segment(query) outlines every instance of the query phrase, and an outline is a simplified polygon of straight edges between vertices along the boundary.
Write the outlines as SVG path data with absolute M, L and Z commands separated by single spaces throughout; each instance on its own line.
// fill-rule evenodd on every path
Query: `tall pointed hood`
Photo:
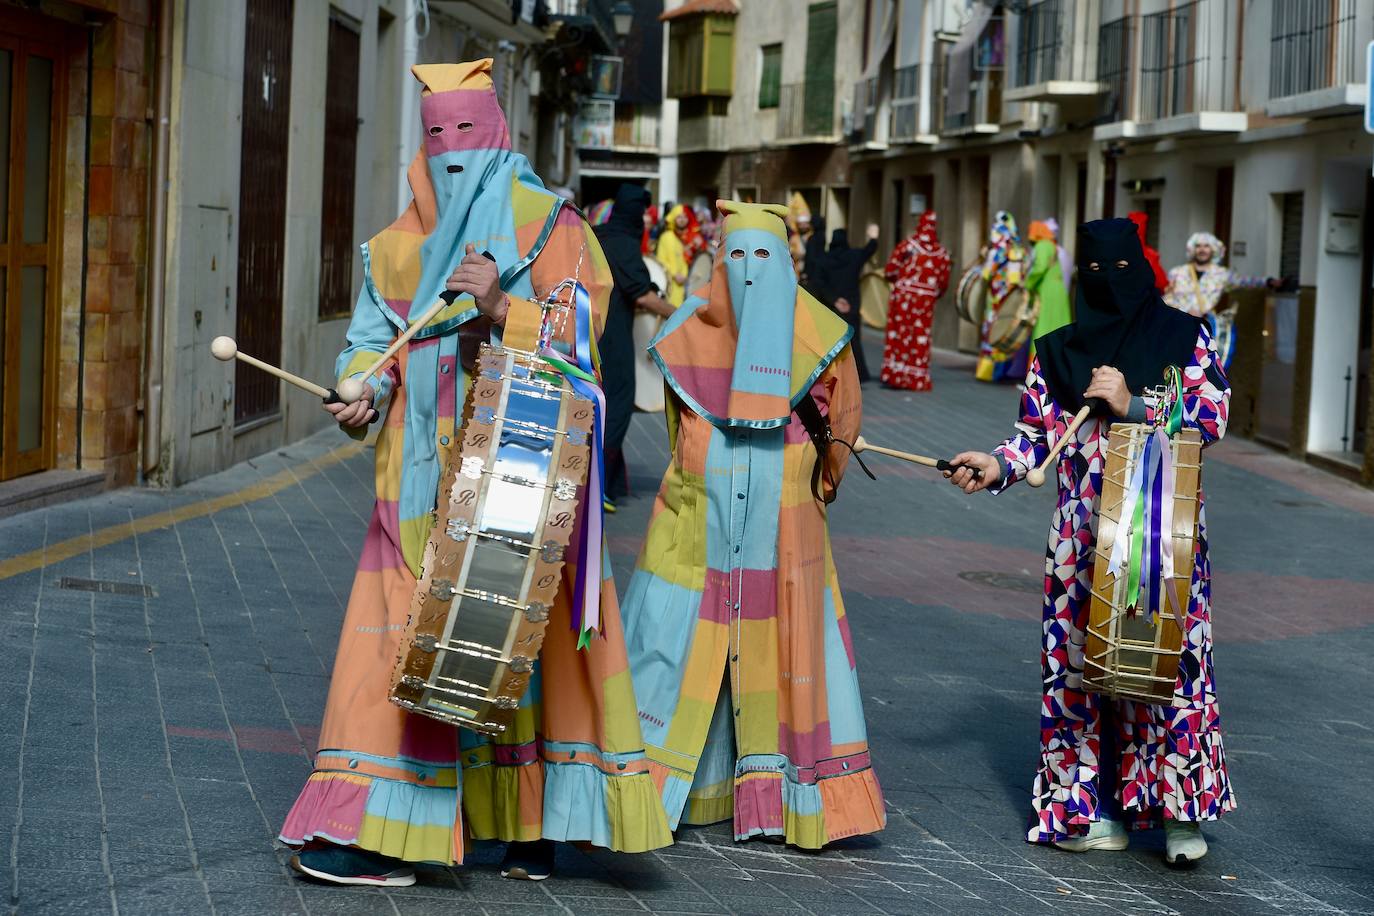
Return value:
M 491 81 L 491 58 L 457 64 L 416 65 L 411 72 L 421 84 L 421 118 L 425 131 L 423 146 L 412 162 L 407 175 L 414 199 L 402 215 L 363 247 L 370 292 L 389 319 L 401 329 L 436 301 L 449 274 L 461 259 L 467 242 L 491 254 L 502 272 L 503 286 L 526 269 L 546 240 L 564 200 L 546 190 L 523 156 L 512 152 L 509 132 Z M 476 314 L 472 298 L 464 294 L 437 316 L 416 339 L 442 333 Z
M 669 384 L 691 409 L 718 427 L 776 428 L 788 424 L 793 407 L 846 344 L 852 333 L 850 327 L 797 285 L 789 254 L 786 226 L 787 209 L 779 205 L 748 204 L 723 200 L 716 203 L 724 218 L 722 237 L 709 286 L 694 292 L 667 322 L 649 348 Z

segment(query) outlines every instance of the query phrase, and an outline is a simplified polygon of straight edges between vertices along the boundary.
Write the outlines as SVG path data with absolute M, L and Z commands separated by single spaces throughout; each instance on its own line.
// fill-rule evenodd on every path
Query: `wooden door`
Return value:
M 61 210 L 59 185 L 65 69 L 62 47 L 42 34 L 54 35 L 52 28 L 25 33 L 0 17 L 0 214 L 0 325 L 0 480 L 48 468 L 52 462 L 55 416 L 58 263 L 56 237 Z
M 293 0 L 247 0 L 242 109 L 236 335 L 240 350 L 272 364 L 280 364 L 287 179 Z M 238 361 L 236 368 L 234 418 L 238 426 L 277 414 L 280 406 L 280 382 L 274 377 Z

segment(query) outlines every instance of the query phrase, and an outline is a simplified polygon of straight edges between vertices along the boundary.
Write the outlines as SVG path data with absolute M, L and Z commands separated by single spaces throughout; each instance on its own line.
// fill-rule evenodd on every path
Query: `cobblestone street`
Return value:
M 499 848 L 479 846 L 460 869 L 423 868 L 414 888 L 327 888 L 294 878 L 274 836 L 309 771 L 345 602 L 372 500 L 371 453 L 331 431 L 176 491 L 124 490 L 0 521 L 0 780 L 0 822 L 10 843 L 0 882 L 13 914 L 385 914 L 816 913 L 1374 913 L 1374 710 L 1369 658 L 1374 654 L 1374 494 L 1237 438 L 1208 451 L 1205 474 L 1213 555 L 1217 678 L 1238 811 L 1206 827 L 1212 853 L 1191 873 L 1165 869 L 1162 834 L 1136 834 L 1129 852 L 1077 856 L 1023 842 L 1037 748 L 1041 568 L 1053 488 L 965 498 L 928 470 L 873 456 L 876 483 L 852 472 L 832 512 L 836 557 L 855 640 L 874 756 L 890 814 L 886 831 L 811 854 L 762 841 L 734 844 L 727 826 L 682 830 L 674 847 L 638 857 L 560 849 L 558 876 L 542 885 L 501 880 Z M 930 396 L 866 388 L 865 436 L 877 444 L 938 455 L 996 444 L 1015 419 L 1016 391 L 974 383 L 964 358 L 939 354 Z M 662 417 L 639 414 L 628 447 L 636 494 L 608 521 L 617 581 L 625 588 L 667 454 Z

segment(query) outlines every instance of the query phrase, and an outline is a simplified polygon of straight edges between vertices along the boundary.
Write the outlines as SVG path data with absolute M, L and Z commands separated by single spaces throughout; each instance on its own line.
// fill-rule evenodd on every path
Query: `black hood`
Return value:
M 847 230 L 842 228 L 839 228 L 834 230 L 831 236 L 830 251 L 839 251 L 849 248 Z
M 1162 383 L 1165 369 L 1170 365 L 1184 368 L 1191 362 L 1201 320 L 1169 307 L 1160 296 L 1134 224 L 1125 218 L 1088 222 L 1079 228 L 1077 259 L 1077 287 L 1074 322 L 1040 338 L 1035 344 L 1042 372 L 1052 397 L 1064 409 L 1075 412 L 1083 405 L 1082 392 L 1088 388 L 1093 368 L 1110 365 L 1121 371 L 1133 396 Z M 1105 410 L 1105 405 L 1095 404 L 1095 414 Z
M 618 233 L 628 233 L 638 240 L 642 237 L 644 230 L 643 220 L 644 214 L 651 202 L 651 196 L 648 190 L 641 186 L 627 183 L 621 185 L 617 192 L 610 215 L 605 224 L 606 229 Z

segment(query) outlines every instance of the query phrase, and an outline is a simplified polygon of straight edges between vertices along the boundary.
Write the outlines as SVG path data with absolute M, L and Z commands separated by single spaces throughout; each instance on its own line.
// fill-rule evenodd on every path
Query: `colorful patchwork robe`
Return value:
M 424 329 L 375 383 L 384 420 L 376 444 L 376 501 L 344 621 L 313 772 L 282 827 L 280 839 L 292 846 L 316 839 L 356 846 L 408 861 L 462 862 L 465 837 L 521 841 L 543 838 L 586 841 L 618 851 L 643 851 L 672 842 L 643 749 L 610 566 L 602 568 L 602 631 L 588 649 L 577 651 L 568 598 L 576 578 L 576 562 L 569 558 L 532 683 L 507 734 L 494 740 L 391 705 L 387 695 L 434 510 L 440 473 L 460 439 L 455 421 L 467 390 L 459 343 L 460 328 L 482 327 L 466 294 Z M 513 296 L 544 295 L 565 278 L 577 276 L 590 290 L 599 335 L 609 295 L 609 272 L 597 242 L 582 218 L 541 186 L 523 158 L 512 153 L 484 62 L 415 68 L 429 91 L 422 101 L 430 162 L 418 156 L 409 173 L 415 201 L 393 225 L 364 246 L 365 281 L 338 364 L 340 378 L 360 375 L 404 328 L 413 302 L 417 313 L 433 300 L 469 241 L 495 253 L 504 289 Z M 471 200 L 471 189 L 443 184 L 463 172 L 494 177 Z M 444 204 L 469 206 L 456 222 Z
M 669 381 L 668 428 L 672 458 L 656 498 L 648 534 L 625 598 L 624 618 L 637 699 L 651 766 L 672 823 L 703 824 L 733 818 L 736 839 L 775 835 L 799 847 L 816 848 L 840 838 L 877 831 L 885 825 L 885 807 L 870 758 L 849 627 L 832 557 L 825 506 L 812 495 L 811 480 L 817 453 L 791 406 L 809 391 L 841 440 L 853 441 L 862 420 L 859 384 L 845 324 L 789 278 L 772 281 L 787 288 L 794 317 L 768 314 L 771 305 L 752 304 L 745 310 L 737 343 L 728 339 L 736 322 L 695 295 L 669 320 L 651 349 Z M 775 266 L 788 275 L 786 234 L 778 218 L 776 242 L 760 234 L 739 243 L 729 216 L 709 296 L 724 296 L 726 252 L 772 246 Z M 742 368 L 781 382 L 780 392 L 741 391 Z M 681 346 L 669 349 L 675 331 L 695 321 L 694 312 L 707 316 Z M 751 315 L 758 322 L 761 308 L 766 339 L 747 340 Z M 781 340 L 782 353 L 767 352 Z
M 1108 700 L 1082 689 L 1084 647 L 1090 604 L 1099 497 L 1102 490 L 1108 423 L 1090 418 L 1060 454 L 1057 465 L 1059 495 L 1049 534 L 1043 606 L 1041 756 L 1032 794 L 1033 818 L 1026 838 L 1045 844 L 1085 833 L 1089 826 L 1118 805 L 1131 827 L 1157 826 L 1164 819 L 1195 821 L 1214 819 L 1236 806 L 1227 771 L 1213 676 L 1210 587 L 1211 575 L 1203 494 L 1198 494 L 1198 527 L 1184 647 L 1172 707 Z M 994 451 L 1008 469 L 1007 477 L 989 492 L 999 493 L 1024 477 L 1063 435 L 1072 419 L 1050 396 L 1035 359 L 1028 374 L 1016 433 Z M 1183 367 L 1184 426 L 1198 429 L 1205 447 L 1225 434 L 1230 391 L 1208 331 L 1201 330 L 1190 365 Z M 1103 709 L 1110 703 L 1117 760 L 1101 760 Z M 1104 768 L 1118 777 L 1115 785 L 1102 785 L 1098 775 Z M 1111 805 L 1104 794 L 1116 795 Z

